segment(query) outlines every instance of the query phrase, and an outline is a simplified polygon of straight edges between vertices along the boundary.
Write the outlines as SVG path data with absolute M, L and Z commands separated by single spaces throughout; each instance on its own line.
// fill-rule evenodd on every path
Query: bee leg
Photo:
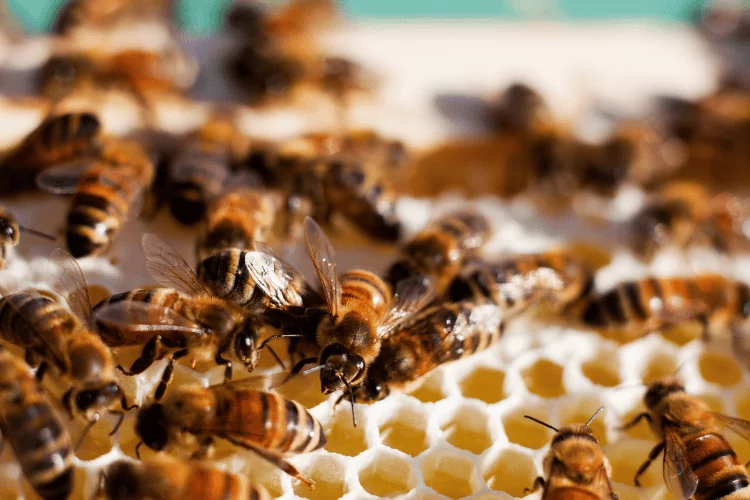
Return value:
M 162 342 L 162 337 L 158 335 L 149 340 L 142 349 L 140 357 L 134 361 L 129 370 L 123 369 L 125 368 L 118 364 L 118 368 L 126 375 L 131 376 L 139 374 L 148 369 L 159 356 L 162 350 L 161 346 Z
M 665 442 L 661 442 L 654 447 L 649 454 L 648 459 L 643 463 L 635 474 L 634 483 L 636 487 L 641 487 L 639 477 L 647 470 L 650 465 L 663 450 L 665 446 Z
M 225 371 L 224 378 L 225 383 L 231 380 L 233 376 L 233 367 L 232 362 L 228 359 L 222 357 L 221 352 L 217 352 L 215 357 L 215 361 L 217 365 L 225 365 Z
M 42 362 L 39 366 L 36 372 L 35 377 L 37 381 L 41 383 L 46 373 L 48 368 L 48 364 L 46 362 Z
M 314 488 L 314 482 L 303 475 L 291 464 L 275 453 L 269 450 L 245 443 L 234 442 L 230 439 L 229 441 L 237 445 L 241 446 L 254 452 L 264 459 L 270 462 L 280 469 L 284 472 L 306 484 L 311 488 Z
M 529 493 L 534 493 L 539 490 L 539 489 L 544 487 L 545 483 L 544 478 L 540 476 L 535 479 L 531 489 L 527 488 L 524 489 L 524 495 L 528 494 Z
M 156 401 L 159 401 L 163 396 L 174 375 L 175 364 L 177 360 L 187 355 L 189 351 L 188 349 L 183 349 L 173 353 L 162 375 L 162 377 L 157 387 L 154 397 Z
M 295 376 L 300 373 L 305 366 L 309 364 L 315 363 L 318 361 L 316 357 L 307 358 L 303 359 L 296 364 L 289 373 L 289 377 Z
M 641 420 L 645 419 L 650 423 L 652 422 L 652 418 L 650 414 L 646 412 L 642 412 L 634 417 L 631 421 L 619 427 L 618 430 L 622 431 L 627 430 L 638 424 Z

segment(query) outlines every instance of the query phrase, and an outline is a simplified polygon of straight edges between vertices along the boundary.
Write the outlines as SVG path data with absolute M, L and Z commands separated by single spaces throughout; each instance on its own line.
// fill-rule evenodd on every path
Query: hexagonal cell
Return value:
M 71 435 L 74 445 L 82 437 L 81 447 L 76 451 L 76 456 L 83 460 L 92 460 L 108 453 L 113 447 L 109 434 L 117 422 L 117 418 L 112 418 L 112 423 L 105 422 L 107 419 L 102 419 L 102 421 L 92 426 L 86 431 L 87 424 L 76 421 L 75 425 L 76 429 L 72 431 Z M 83 432 L 86 432 L 86 436 L 82 436 Z
M 371 494 L 381 498 L 397 496 L 408 493 L 416 486 L 417 480 L 416 472 L 411 461 L 393 452 L 382 450 L 359 472 L 359 480 L 364 489 Z
M 521 497 L 525 496 L 525 490 L 532 488 L 534 481 L 539 474 L 531 457 L 517 450 L 508 449 L 501 452 L 499 456 L 483 467 L 483 477 L 487 483 L 488 487 L 494 490 L 505 492 L 514 497 Z
M 585 424 L 603 405 L 600 401 L 590 398 L 581 398 L 568 403 L 560 410 L 560 425 Z M 606 408 L 594 418 L 589 425 L 597 439 L 602 447 L 608 443 L 607 429 L 605 422 Z
M 607 455 L 611 463 L 613 472 L 612 476 L 614 481 L 622 483 L 626 485 L 633 485 L 635 474 L 639 468 L 646 460 L 654 445 L 653 443 L 645 441 L 621 440 L 612 444 L 607 447 Z M 653 462 L 646 472 L 640 476 L 641 483 L 644 488 L 663 485 L 661 459 L 658 459 Z
M 600 351 L 593 357 L 582 363 L 581 368 L 583 375 L 587 378 L 594 384 L 605 387 L 614 387 L 620 384 L 621 380 L 619 372 L 619 361 L 615 353 L 606 351 Z
M 741 380 L 742 375 L 742 371 L 737 362 L 733 358 L 716 353 L 708 352 L 704 352 L 700 357 L 698 364 L 702 378 L 708 382 L 727 387 L 735 385 Z
M 646 440 L 656 442 L 656 438 L 645 420 L 641 420 L 638 424 L 624 431 L 619 431 L 623 434 L 633 439 Z M 632 421 L 637 416 L 645 411 L 645 409 L 642 405 L 633 409 L 624 415 L 618 424 L 620 426 L 624 425 Z
M 553 398 L 561 396 L 565 394 L 565 390 L 562 384 L 563 367 L 551 361 L 544 359 L 540 359 L 530 366 L 523 370 L 522 374 L 525 383 L 529 391 L 542 397 L 547 398 Z
M 447 441 L 454 446 L 471 452 L 475 454 L 480 454 L 492 445 L 492 440 L 488 424 L 489 416 L 479 409 L 471 406 L 464 406 L 456 411 L 450 419 L 441 425 Z
M 357 427 L 353 426 L 351 411 L 349 406 L 344 407 L 340 407 L 326 431 L 327 442 L 325 449 L 330 452 L 353 457 L 368 449 L 365 435 L 364 423 L 360 421 L 361 417 L 358 412 L 358 423 Z
M 426 432 L 427 420 L 427 416 L 416 410 L 411 408 L 402 408 L 394 412 L 393 416 L 379 426 L 380 438 L 384 445 L 415 457 L 427 449 L 428 445 Z
M 700 325 L 696 323 L 684 323 L 676 326 L 666 328 L 660 331 L 663 338 L 679 346 L 682 346 L 703 335 L 702 333 Z
M 648 384 L 668 376 L 674 376 L 678 369 L 678 363 L 674 357 L 666 355 L 657 355 L 653 357 L 643 369 L 641 373 L 641 379 L 644 384 Z
M 423 458 L 420 464 L 425 484 L 437 492 L 450 498 L 461 498 L 477 492 L 482 487 L 482 482 L 474 463 L 470 458 L 451 450 L 442 449 L 430 452 Z
M 338 498 L 344 495 L 345 491 L 344 477 L 346 472 L 346 464 L 341 460 L 331 456 L 321 455 L 316 458 L 309 466 L 305 467 L 302 471 L 305 476 L 315 482 L 315 487 L 311 488 L 298 480 L 294 480 L 294 493 L 300 497 L 312 500 L 324 500 Z
M 505 431 L 509 441 L 528 448 L 539 449 L 545 446 L 550 440 L 553 434 L 551 430 L 539 424 L 523 417 L 525 414 L 546 422 L 549 422 L 549 416 L 545 411 L 538 408 L 527 408 L 513 411 L 503 417 L 503 423 Z
M 492 404 L 500 401 L 506 397 L 503 387 L 505 378 L 505 373 L 501 370 L 484 366 L 477 366 L 469 373 L 463 377 L 459 384 L 461 392 L 464 397 L 478 399 L 487 403 Z
M 438 370 L 428 375 L 419 382 L 418 386 L 409 391 L 410 395 L 423 402 L 428 403 L 440 401 L 446 397 L 446 395 L 443 390 L 443 374 L 441 370 Z

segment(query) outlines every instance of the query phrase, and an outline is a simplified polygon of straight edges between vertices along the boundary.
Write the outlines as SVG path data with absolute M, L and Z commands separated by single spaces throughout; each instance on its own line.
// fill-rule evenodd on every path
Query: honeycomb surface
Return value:
M 607 409 L 591 424 L 611 461 L 616 492 L 622 500 L 668 498 L 657 462 L 644 474 L 642 490 L 632 486 L 633 474 L 657 442 L 644 424 L 622 433 L 615 428 L 640 410 L 644 383 L 676 372 L 685 380 L 688 391 L 701 397 L 715 410 L 750 419 L 750 383 L 746 371 L 721 338 L 706 345 L 688 327 L 622 344 L 593 332 L 549 324 L 543 315 L 528 314 L 509 323 L 504 338 L 489 350 L 435 370 L 407 393 L 395 393 L 379 404 L 357 406 L 358 427 L 354 428 L 346 405 L 333 412 L 336 396 L 322 397 L 316 376 L 300 377 L 279 390 L 304 405 L 321 421 L 329 437 L 326 449 L 290 460 L 317 484 L 313 491 L 250 453 L 230 447 L 219 447 L 215 465 L 249 477 L 266 487 L 274 497 L 313 499 L 399 497 L 414 499 L 522 497 L 538 475 L 553 432 L 522 418 L 527 413 L 556 426 L 585 421 L 602 405 Z M 582 93 L 638 106 L 649 93 L 672 91 L 689 97 L 707 91 L 713 80 L 712 65 L 700 43 L 685 31 L 667 28 L 636 30 L 626 26 L 603 29 L 546 27 L 465 28 L 363 26 L 342 33 L 332 43 L 388 75 L 377 101 L 357 103 L 351 112 L 355 124 L 369 124 L 420 147 L 454 132 L 434 114 L 429 99 L 438 91 L 490 92 L 521 77 L 542 90 L 562 117 L 574 113 Z M 487 257 L 510 251 L 527 252 L 586 237 L 609 239 L 609 228 L 589 226 L 564 214 L 553 218 L 537 214 L 528 206 L 487 198 L 470 201 L 449 195 L 438 199 L 401 199 L 398 211 L 411 235 L 432 217 L 459 206 L 471 205 L 487 215 L 496 231 L 486 250 Z M 153 283 L 146 273 L 139 241 L 146 230 L 164 236 L 192 262 L 194 230 L 178 226 L 164 211 L 155 220 L 131 220 L 107 256 L 82 260 L 94 303 L 106 295 Z M 604 289 L 621 280 L 648 275 L 684 274 L 712 270 L 750 281 L 750 268 L 742 257 L 728 259 L 706 252 L 662 253 L 647 267 L 622 249 L 599 274 L 596 287 Z M 115 420 L 94 426 L 78 453 L 76 498 L 92 498 L 100 468 L 123 456 L 133 457 L 135 444 L 132 413 L 113 438 L 106 436 Z M 1 200 L 25 226 L 60 234 L 68 201 L 45 196 Z M 357 266 L 383 271 L 395 250 L 374 246 L 362 237 L 341 233 L 334 235 L 341 269 Z M 9 274 L 23 284 L 44 286 L 44 259 L 54 247 L 26 237 L 9 262 Z M 275 136 L 326 125 L 301 111 L 297 115 L 286 111 L 274 114 L 249 112 L 242 118 L 248 131 Z M 36 102 L 0 101 L 3 144 L 10 144 L 35 125 L 44 112 Z M 0 469 L 0 498 L 34 498 L 8 450 L 3 453 Z M 158 109 L 166 129 L 188 128 L 205 118 L 203 107 L 167 102 Z M 140 404 L 151 396 L 165 363 L 159 361 L 139 377 L 121 379 L 131 399 Z M 138 115 L 119 101 L 101 107 L 108 130 L 121 131 Z M 202 372 L 179 366 L 173 384 L 220 382 L 222 371 L 216 367 Z M 615 220 L 637 208 L 641 195 L 631 191 L 608 207 Z M 285 249 L 291 261 L 308 276 L 314 276 L 302 247 Z M 741 461 L 750 461 L 750 444 L 728 433 Z M 118 351 L 117 360 L 126 365 L 138 355 L 138 348 Z M 476 46 L 491 54 L 495 64 L 483 65 Z M 74 439 L 82 432 L 82 422 L 70 423 Z M 276 370 L 270 359 L 264 358 L 259 369 Z

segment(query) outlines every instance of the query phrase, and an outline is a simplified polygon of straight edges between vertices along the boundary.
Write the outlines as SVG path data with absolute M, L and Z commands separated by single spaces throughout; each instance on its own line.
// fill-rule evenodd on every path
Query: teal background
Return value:
M 577 20 L 618 19 L 654 19 L 660 21 L 688 22 L 701 4 L 702 0 L 342 0 L 345 8 L 354 18 L 377 19 L 456 19 L 507 18 L 514 19 L 547 18 Z M 220 24 L 223 12 L 230 0 L 178 0 L 180 21 L 187 30 L 194 33 L 209 33 Z M 12 11 L 30 31 L 43 31 L 50 23 L 63 0 L 8 0 Z

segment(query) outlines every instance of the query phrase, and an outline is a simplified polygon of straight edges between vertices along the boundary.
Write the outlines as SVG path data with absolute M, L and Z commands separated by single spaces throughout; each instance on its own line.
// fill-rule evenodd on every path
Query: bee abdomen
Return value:
M 218 296 L 229 300 L 241 306 L 245 306 L 259 299 L 263 295 L 256 290 L 255 284 L 245 264 L 245 252 L 237 249 L 231 249 L 211 256 L 201 261 L 198 267 L 198 277 L 209 289 Z
M 749 486 L 748 478 L 745 468 L 739 461 L 736 454 L 723 437 L 716 434 L 705 434 L 687 442 L 687 452 L 692 468 L 699 480 L 695 497 L 701 500 L 717 500 Z
M 98 180 L 89 179 L 88 183 L 83 181 L 73 200 L 72 207 L 68 215 L 66 234 L 68 248 L 73 256 L 77 258 L 99 253 L 106 249 L 111 243 L 112 234 L 118 230 L 127 210 L 126 206 L 118 198 L 119 194 L 116 188 L 106 187 L 97 184 Z
M 342 304 L 355 307 L 361 311 L 362 316 L 376 315 L 377 316 L 383 314 L 390 301 L 391 295 L 387 284 L 378 276 L 368 271 L 360 270 L 355 270 L 344 273 L 341 277 L 342 297 Z
M 551 489 L 543 495 L 543 500 L 603 500 L 602 497 L 589 490 L 575 487 L 561 487 L 557 488 Z

